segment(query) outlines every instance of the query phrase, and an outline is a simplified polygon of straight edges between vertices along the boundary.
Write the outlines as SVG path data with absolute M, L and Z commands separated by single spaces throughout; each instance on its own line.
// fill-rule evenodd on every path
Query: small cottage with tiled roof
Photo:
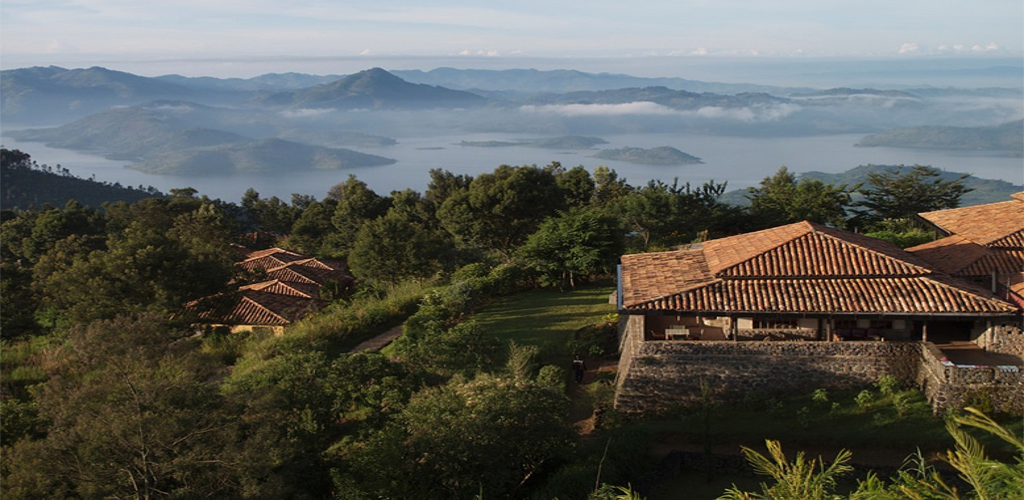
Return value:
M 330 299 L 343 295 L 353 285 L 354 279 L 341 261 L 312 258 L 280 247 L 246 252 L 237 264 L 255 278 L 256 282 L 240 286 L 236 291 L 198 299 L 185 305 L 182 312 L 194 318 L 199 325 L 228 327 L 232 332 L 268 328 L 279 334 L 283 332 L 284 327 L 326 306 Z
M 699 402 L 703 383 L 716 397 L 737 399 L 754 394 L 809 392 L 817 388 L 845 388 L 867 385 L 888 374 L 922 387 L 938 409 L 960 405 L 979 389 L 999 399 L 998 407 L 1024 413 L 1023 361 L 1018 355 L 999 358 L 1006 366 L 985 366 L 966 374 L 931 342 L 942 339 L 977 340 L 1020 330 L 1021 308 L 1012 301 L 970 281 L 886 241 L 809 222 L 799 223 L 708 241 L 674 251 L 621 256 L 617 294 L 622 352 L 617 381 L 616 405 L 631 412 Z

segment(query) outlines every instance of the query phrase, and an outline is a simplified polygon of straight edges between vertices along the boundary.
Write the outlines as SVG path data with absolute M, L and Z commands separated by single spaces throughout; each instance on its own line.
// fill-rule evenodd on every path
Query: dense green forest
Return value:
M 956 206 L 966 189 L 961 179 L 938 180 L 936 170 L 917 166 L 876 173 L 866 186 L 837 185 L 796 177 L 783 168 L 748 192 L 751 205 L 742 208 L 719 201 L 726 185 L 653 182 L 631 187 L 611 169 L 502 165 L 475 178 L 434 169 L 425 193 L 408 190 L 379 195 L 352 175 L 321 199 L 297 195 L 287 202 L 249 190 L 239 203 L 208 199 L 189 187 L 135 201 L 110 201 L 97 207 L 77 201 L 4 210 L 0 232 L 3 342 L 2 417 L 2 489 L 11 498 L 205 497 L 214 498 L 586 498 L 603 483 L 628 485 L 646 474 L 649 436 L 605 405 L 595 404 L 594 431 L 582 436 L 569 417 L 581 389 L 567 387 L 568 364 L 552 361 L 551 346 L 500 342 L 476 320 L 476 312 L 499 299 L 538 289 L 568 292 L 609 276 L 622 252 L 650 251 L 805 219 L 868 231 L 905 243 L 931 237 L 902 222 L 915 212 Z M 278 234 L 277 245 L 311 255 L 344 259 L 358 280 L 356 292 L 292 326 L 280 338 L 263 331 L 232 335 L 211 331 L 200 334 L 174 314 L 186 301 L 237 287 L 236 246 L 242 233 L 256 230 Z M 615 351 L 613 318 L 596 317 L 557 353 L 571 350 L 595 356 Z M 353 344 L 401 324 L 404 333 L 383 353 L 349 353 Z M 3 150 L 5 173 L 8 161 L 28 161 L 23 152 Z M 850 196 L 857 190 L 865 201 L 855 205 Z

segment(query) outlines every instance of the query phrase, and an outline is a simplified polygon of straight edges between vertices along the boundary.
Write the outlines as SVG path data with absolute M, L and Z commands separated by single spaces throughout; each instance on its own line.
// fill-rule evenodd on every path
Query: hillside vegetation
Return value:
M 85 206 L 98 207 L 105 203 L 122 201 L 130 203 L 151 197 L 163 197 L 163 194 L 152 187 L 124 187 L 117 183 L 111 184 L 75 177 L 67 169 L 35 164 L 29 155 L 18 150 L 3 149 L 0 170 L 0 209 L 17 209 L 40 208 L 45 205 L 64 207 L 70 200 L 74 200 Z
M 969 150 L 1004 150 L 1013 152 L 1020 157 L 1024 151 L 1024 119 L 995 126 L 981 127 L 926 126 L 891 130 L 866 136 L 857 143 L 857 147 L 889 147 Z

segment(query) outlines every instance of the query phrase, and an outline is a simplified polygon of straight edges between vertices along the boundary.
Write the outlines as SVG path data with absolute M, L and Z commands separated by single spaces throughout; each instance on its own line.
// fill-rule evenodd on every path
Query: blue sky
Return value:
M 156 2 L 133 0 L 0 0 L 0 65 L 5 68 L 53 64 L 70 67 L 101 65 L 148 75 L 171 73 L 245 77 L 272 71 L 343 72 L 391 62 L 409 66 L 422 60 L 421 69 L 437 67 L 429 61 L 467 61 L 463 66 L 523 67 L 524 60 L 638 60 L 669 57 L 688 58 L 823 58 L 1020 57 L 1024 51 L 1024 3 L 1020 0 L 857 0 L 780 0 L 772 2 L 743 0 L 613 1 L 450 1 L 377 0 L 360 2 L 321 0 L 163 0 Z

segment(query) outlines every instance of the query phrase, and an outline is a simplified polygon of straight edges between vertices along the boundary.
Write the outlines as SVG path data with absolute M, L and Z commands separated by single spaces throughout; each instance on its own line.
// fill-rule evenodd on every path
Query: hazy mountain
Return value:
M 342 75 L 315 75 L 291 72 L 289 73 L 270 73 L 247 79 L 237 78 L 189 77 L 178 75 L 164 75 L 155 79 L 187 87 L 228 91 L 246 92 L 296 90 L 330 83 L 342 78 Z
M 682 165 L 703 163 L 700 158 L 688 154 L 671 147 L 657 147 L 648 149 L 631 147 L 626 147 L 615 149 L 605 149 L 592 156 L 596 158 L 623 161 L 632 163 L 656 165 Z
M 1024 190 L 1024 186 L 1001 180 L 984 179 L 971 175 L 964 180 L 964 184 L 973 190 L 961 196 L 961 206 L 967 206 L 1006 201 L 1013 194 Z M 891 165 L 862 165 L 844 172 L 833 174 L 815 171 L 800 173 L 797 178 L 816 179 L 828 184 L 841 185 L 845 184 L 848 188 L 860 185 L 868 188 L 868 176 L 872 173 L 879 173 L 900 167 Z M 745 196 L 749 192 L 745 189 L 728 191 L 720 198 L 722 202 L 743 206 L 749 205 L 749 201 Z M 964 173 L 949 171 L 941 171 L 941 179 L 949 181 L 958 179 Z
M 200 95 L 188 88 L 172 83 L 98 67 L 83 69 L 68 69 L 52 66 L 0 71 L 0 113 L 6 119 L 13 119 L 25 123 L 39 123 L 51 120 L 56 116 L 64 119 L 84 116 L 112 106 L 136 104 L 157 99 L 195 99 Z
M 410 83 L 380 68 L 374 68 L 345 77 L 332 83 L 295 91 L 275 93 L 260 99 L 260 103 L 265 105 L 298 108 L 371 109 L 376 110 L 407 109 L 461 108 L 481 106 L 487 102 L 484 98 L 471 93 L 423 84 Z
M 20 141 L 44 142 L 49 146 L 98 153 L 112 159 L 127 160 L 137 160 L 157 154 L 181 149 L 247 141 L 245 137 L 229 132 L 196 127 L 189 121 L 182 119 L 179 112 L 172 110 L 188 109 L 188 105 L 177 104 L 165 106 L 115 108 L 83 118 L 56 128 L 40 129 L 30 129 L 8 132 L 10 136 Z
M 1015 152 L 1018 156 L 1024 154 L 1024 119 L 996 126 L 980 127 L 925 126 L 891 130 L 866 136 L 857 143 L 857 147 L 888 147 L 975 150 L 1003 150 Z
M 734 93 L 751 92 L 787 92 L 783 88 L 763 85 L 745 84 L 712 83 L 680 78 L 645 78 L 622 74 L 600 73 L 596 74 L 572 70 L 552 70 L 542 71 L 534 69 L 484 70 L 472 69 L 457 69 L 445 67 L 424 72 L 420 70 L 396 70 L 391 72 L 410 82 L 443 86 L 448 88 L 471 91 L 508 91 L 524 94 L 611 90 L 623 88 L 661 86 L 677 90 L 696 92 Z
M 280 172 L 285 175 L 288 171 L 315 169 L 333 169 L 367 167 L 392 164 L 395 160 L 374 155 L 365 154 L 346 149 L 326 148 L 277 139 L 223 144 L 217 146 L 192 148 L 160 154 L 130 166 L 135 169 L 157 174 L 190 174 L 248 172 Z

